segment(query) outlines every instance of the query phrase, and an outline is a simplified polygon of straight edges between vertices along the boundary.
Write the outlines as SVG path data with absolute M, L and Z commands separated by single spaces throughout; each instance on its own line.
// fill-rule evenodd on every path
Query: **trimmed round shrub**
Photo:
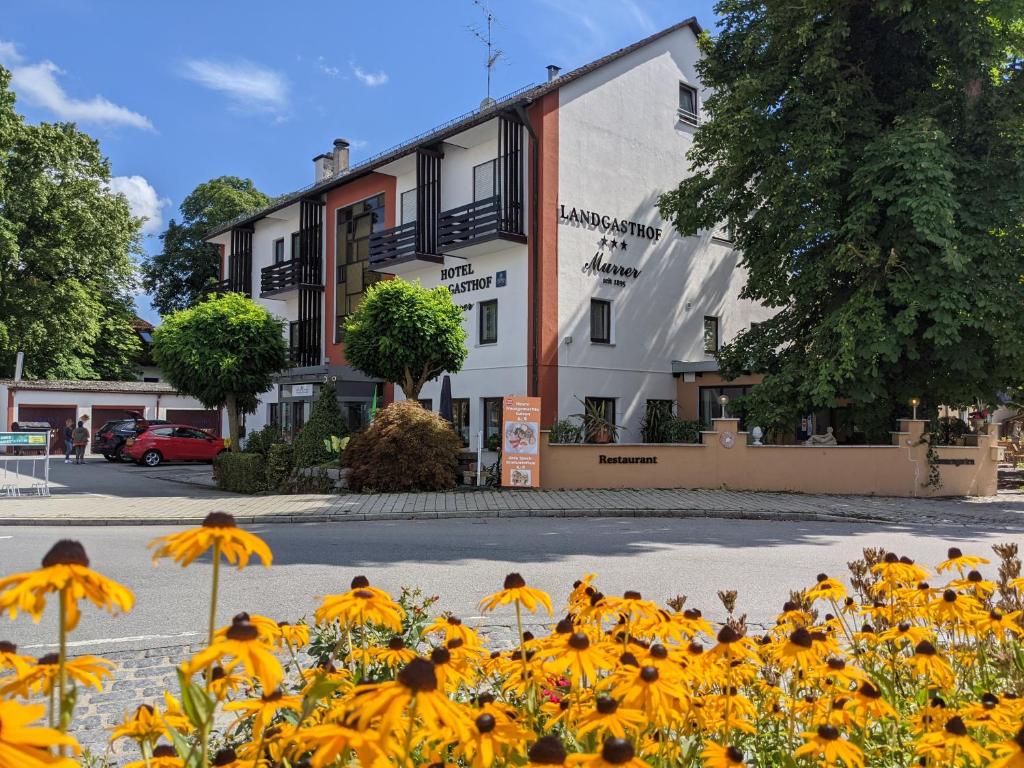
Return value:
M 267 424 L 266 426 L 249 434 L 245 440 L 243 451 L 247 453 L 255 453 L 267 457 L 272 446 L 285 443 L 284 437 L 281 430 L 278 426 L 271 424 Z
M 310 467 L 320 465 L 333 459 L 335 455 L 326 443 L 332 436 L 343 437 L 349 434 L 333 389 L 325 386 L 314 404 L 309 419 L 293 441 L 294 451 L 294 466 L 299 467 Z
M 353 436 L 341 456 L 341 465 L 351 469 L 347 486 L 354 491 L 439 491 L 455 488 L 459 453 L 462 449 L 461 442 L 448 422 L 433 412 L 424 409 L 414 401 L 400 401 L 379 411 L 371 424 L 363 431 Z

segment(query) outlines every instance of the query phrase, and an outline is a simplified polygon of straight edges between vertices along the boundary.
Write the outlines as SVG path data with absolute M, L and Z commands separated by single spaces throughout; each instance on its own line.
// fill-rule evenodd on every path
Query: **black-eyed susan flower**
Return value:
M 0 672 L 7 670 L 12 670 L 15 674 L 19 674 L 27 666 L 33 663 L 32 657 L 18 654 L 16 644 L 6 641 L 0 641 Z
M 403 638 L 397 635 L 390 638 L 386 646 L 382 647 L 371 648 L 369 656 L 372 660 L 391 668 L 400 668 L 417 657 L 416 652 L 407 647 Z
M 110 739 L 112 743 L 125 738 L 135 741 L 142 750 L 146 744 L 151 748 L 165 732 L 165 727 L 154 707 L 148 704 L 142 704 L 132 713 L 126 713 L 121 724 L 115 727 Z
M 58 747 L 69 748 L 77 752 L 78 746 L 75 739 L 54 729 L 30 725 L 42 717 L 46 708 L 42 705 L 22 705 L 12 701 L 0 701 L 0 766 L 7 768 L 79 768 L 76 760 L 53 754 L 51 750 Z
M 155 747 L 153 751 L 152 757 L 128 763 L 124 768 L 184 768 L 185 764 L 182 758 L 178 756 L 177 752 L 173 746 L 164 744 Z
M 928 579 L 928 571 L 907 557 L 900 557 L 890 552 L 883 557 L 882 561 L 871 567 L 872 573 L 876 574 L 890 587 L 900 584 L 911 586 Z
M 386 592 L 371 586 L 365 577 L 360 576 L 353 579 L 350 590 L 342 594 L 325 596 L 315 613 L 316 620 L 320 623 L 338 621 L 345 626 L 356 626 L 368 623 L 381 626 L 395 633 L 402 633 L 402 621 L 405 617 L 405 611 Z
M 611 737 L 604 741 L 601 751 L 595 754 L 574 754 L 567 757 L 567 762 L 572 765 L 587 766 L 591 768 L 610 768 L 610 766 L 619 766 L 625 768 L 648 768 L 647 763 L 636 756 L 635 749 L 632 743 L 626 739 Z
M 1013 637 L 1020 637 L 1024 632 L 1019 623 L 1022 611 L 1012 611 L 1005 613 L 996 608 L 986 613 L 980 611 L 975 620 L 975 628 L 980 638 L 994 637 L 997 641 L 1005 641 Z
M 257 627 L 250 622 L 248 614 L 242 613 L 235 616 L 225 635 L 207 648 L 195 654 L 185 666 L 186 673 L 190 675 L 210 667 L 219 662 L 227 671 L 240 665 L 249 677 L 259 680 L 265 690 L 275 690 L 279 685 L 283 677 L 283 668 L 269 645 L 261 639 Z
M 225 747 L 218 750 L 214 753 L 210 763 L 213 768 L 243 768 L 243 764 L 236 752 L 232 747 Z
M 971 738 L 961 717 L 956 714 L 948 719 L 942 729 L 926 733 L 918 738 L 916 754 L 933 761 L 933 764 L 952 764 L 958 759 L 966 759 L 967 762 L 984 765 L 991 759 L 991 753 Z
M 452 640 L 461 640 L 463 645 L 469 647 L 478 647 L 482 645 L 479 635 L 475 630 L 465 625 L 460 618 L 446 614 L 436 618 L 424 628 L 423 633 L 427 636 L 438 633 L 442 633 L 446 644 Z
M 627 707 L 641 710 L 650 722 L 660 725 L 667 725 L 671 723 L 687 695 L 685 689 L 680 685 L 679 678 L 661 674 L 656 666 L 645 666 L 641 668 L 627 668 L 619 671 L 610 681 L 614 686 L 610 693 Z
M 462 757 L 471 768 L 490 768 L 498 759 L 503 763 L 507 762 L 507 755 L 512 751 L 515 745 L 524 742 L 526 733 L 513 722 L 501 722 L 490 713 L 485 712 L 476 716 L 468 730 L 468 736 L 456 746 L 456 754 Z
M 927 678 L 937 686 L 943 688 L 951 687 L 954 683 L 955 677 L 950 666 L 939 654 L 935 646 L 927 640 L 919 642 L 915 647 L 914 654 L 905 662 L 918 675 Z
M 941 597 L 929 603 L 928 607 L 934 620 L 944 624 L 971 624 L 982 612 L 981 606 L 977 599 L 970 595 L 958 593 L 952 589 L 945 589 Z
M 884 642 L 895 642 L 898 646 L 904 643 L 909 643 L 912 647 L 925 640 L 934 641 L 934 635 L 930 628 L 904 621 L 879 634 L 878 639 Z
M 59 593 L 66 612 L 63 630 L 72 631 L 77 625 L 80 617 L 79 602 L 84 599 L 112 613 L 131 610 L 134 600 L 132 592 L 116 582 L 103 576 L 89 567 L 89 560 L 81 543 L 71 540 L 60 540 L 52 547 L 42 560 L 42 567 L 33 571 L 15 574 L 0 579 L 0 610 L 7 610 L 12 620 L 21 611 L 29 613 L 38 624 L 44 610 L 48 594 Z
M 864 764 L 863 753 L 860 748 L 848 740 L 841 737 L 839 730 L 831 725 L 821 725 L 816 730 L 802 733 L 805 743 L 799 747 L 793 752 L 793 756 L 798 758 L 806 756 L 824 765 L 834 766 L 841 763 L 848 768 L 863 768 Z
M 547 666 L 548 671 L 557 675 L 567 675 L 573 687 L 582 687 L 584 679 L 592 684 L 598 680 L 600 670 L 611 665 L 611 657 L 600 645 L 592 642 L 585 632 L 574 632 L 567 637 L 564 642 L 552 649 L 554 657 Z
M 714 742 L 709 742 L 702 751 L 701 755 L 705 768 L 737 768 L 745 763 L 744 753 L 733 745 L 721 745 Z
M 544 607 L 549 615 L 553 615 L 552 604 L 549 595 L 541 590 L 529 587 L 521 575 L 517 573 L 510 573 L 505 578 L 502 590 L 486 597 L 480 603 L 481 608 L 486 611 L 491 611 L 501 605 L 512 605 L 521 606 L 532 613 L 540 606 Z
M 211 693 L 219 700 L 224 700 L 230 695 L 240 692 L 246 685 L 246 678 L 238 673 L 234 669 L 226 670 L 222 665 L 215 665 L 210 670 L 208 678 L 208 686 Z
M 225 561 L 242 569 L 246 567 L 251 557 L 256 555 L 267 568 L 272 564 L 272 551 L 261 538 L 237 527 L 234 516 L 223 512 L 213 512 L 208 515 L 200 526 L 155 539 L 147 545 L 154 550 L 152 558 L 154 563 L 161 558 L 168 557 L 185 567 L 202 555 L 212 550 L 224 557 Z
M 950 547 L 947 553 L 947 559 L 939 564 L 936 568 L 937 573 L 942 573 L 947 570 L 956 569 L 958 573 L 962 574 L 964 570 L 973 569 L 982 564 L 988 564 L 990 560 L 977 556 L 965 555 L 958 547 Z
M 565 764 L 567 753 L 561 742 L 556 736 L 547 735 L 538 739 L 528 750 L 528 766 L 560 766 Z
M 838 580 L 830 577 L 826 574 L 822 573 L 817 576 L 815 585 L 804 592 L 805 598 L 810 601 L 822 600 L 826 600 L 837 603 L 844 601 L 847 595 L 845 586 Z
M 310 635 L 310 630 L 308 625 L 304 623 L 293 624 L 286 621 L 282 621 L 278 623 L 278 636 L 276 641 L 279 647 L 287 647 L 296 652 L 309 643 Z
M 784 668 L 796 668 L 805 674 L 819 664 L 824 654 L 824 648 L 816 646 L 811 632 L 800 626 L 774 646 L 773 656 L 776 662 Z
M 12 695 L 26 697 L 33 695 L 47 696 L 58 687 L 60 671 L 59 654 L 53 653 L 40 657 L 35 664 L 28 667 L 0 688 L 0 695 L 7 696 Z M 98 691 L 102 690 L 104 678 L 112 677 L 112 663 L 96 656 L 86 655 L 66 659 L 64 667 L 67 678 L 81 685 L 91 687 Z
M 643 712 L 639 710 L 621 706 L 615 699 L 607 696 L 598 696 L 595 701 L 593 708 L 588 711 L 580 718 L 576 733 L 578 738 L 582 738 L 592 731 L 603 737 L 610 736 L 620 738 L 625 738 L 629 735 L 638 733 L 645 729 L 646 722 Z
M 989 768 L 1024 768 L 1024 727 L 1021 727 L 1012 738 L 994 745 L 991 750 L 998 756 L 990 763 Z
M 279 687 L 270 693 L 266 693 L 258 698 L 235 701 L 227 703 L 224 707 L 225 711 L 238 713 L 238 723 L 252 717 L 252 733 L 262 733 L 266 727 L 270 725 L 277 714 L 281 712 L 300 712 L 302 708 L 302 697 L 294 695 L 285 695 Z
M 325 723 L 311 726 L 300 731 L 297 737 L 302 745 L 313 751 L 310 761 L 312 768 L 334 765 L 341 756 L 354 753 L 360 766 L 375 766 L 388 764 L 382 751 L 379 733 L 371 731 L 361 731 L 336 723 Z

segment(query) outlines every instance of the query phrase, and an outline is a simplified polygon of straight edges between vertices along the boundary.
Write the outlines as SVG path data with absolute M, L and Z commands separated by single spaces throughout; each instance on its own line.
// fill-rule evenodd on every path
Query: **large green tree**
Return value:
M 226 408 L 231 446 L 239 446 L 239 413 L 254 413 L 258 404 L 258 396 L 272 387 L 274 374 L 287 367 L 287 354 L 282 321 L 242 294 L 232 293 L 204 301 L 191 308 L 172 313 L 154 330 L 152 352 L 154 360 L 172 386 L 182 393 L 196 398 L 207 408 Z
M 448 290 L 444 285 L 429 290 L 419 285 L 396 279 L 382 281 L 370 287 L 358 308 L 348 319 L 345 326 L 345 356 L 352 365 L 366 374 L 399 385 L 407 399 L 416 400 L 424 384 L 446 372 L 456 373 L 460 370 L 468 354 L 462 309 L 454 303 Z
M 135 280 L 133 256 L 138 254 L 140 221 L 132 217 L 125 197 L 109 192 L 110 167 L 97 142 L 70 123 L 29 125 L 17 114 L 8 71 L 0 67 L 0 375 L 11 376 L 17 351 L 25 352 L 25 375 L 29 378 L 134 378 L 141 345 L 131 326 Z
M 718 359 L 729 377 L 751 369 L 767 375 L 744 403 L 751 419 L 766 426 L 788 424 L 794 415 L 852 400 L 860 424 L 888 426 L 910 396 L 921 396 L 927 405 L 992 400 L 997 391 L 1024 378 L 1024 316 L 1022 298 L 1024 199 L 1024 4 L 1019 0 L 809 0 L 724 0 L 715 7 L 722 20 L 718 36 L 701 40 L 700 78 L 711 91 L 703 105 L 708 118 L 698 129 L 688 157 L 694 174 L 661 198 L 661 211 L 687 236 L 728 222 L 749 274 L 743 295 L 776 310 L 774 317 L 745 331 L 723 348 Z
M 240 215 L 250 213 L 268 204 L 271 200 L 256 188 L 252 180 L 229 176 L 222 176 L 200 184 L 185 198 L 180 207 L 181 221 L 171 219 L 166 230 L 161 234 L 162 252 L 149 257 L 143 263 L 143 286 L 151 294 L 153 305 L 162 315 L 190 307 L 201 301 L 219 274 L 219 257 L 217 248 L 202 240 L 211 229 Z

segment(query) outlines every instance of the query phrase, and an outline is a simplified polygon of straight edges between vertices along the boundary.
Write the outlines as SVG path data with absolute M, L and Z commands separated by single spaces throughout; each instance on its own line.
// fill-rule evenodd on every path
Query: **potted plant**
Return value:
M 488 451 L 499 451 L 501 446 L 501 439 L 500 435 L 496 434 L 491 434 L 487 439 L 486 443 L 486 447 Z
M 607 418 L 605 402 L 599 404 L 577 399 L 584 407 L 584 413 L 573 415 L 581 419 L 581 426 L 584 442 L 603 444 L 610 443 L 617 439 L 619 427 Z

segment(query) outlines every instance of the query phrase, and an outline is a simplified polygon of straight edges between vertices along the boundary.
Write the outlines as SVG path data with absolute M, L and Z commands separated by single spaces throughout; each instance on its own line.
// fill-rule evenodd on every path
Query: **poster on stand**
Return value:
M 535 488 L 540 487 L 540 440 L 541 398 L 510 396 L 503 399 L 502 442 L 502 478 L 501 483 L 503 487 Z

